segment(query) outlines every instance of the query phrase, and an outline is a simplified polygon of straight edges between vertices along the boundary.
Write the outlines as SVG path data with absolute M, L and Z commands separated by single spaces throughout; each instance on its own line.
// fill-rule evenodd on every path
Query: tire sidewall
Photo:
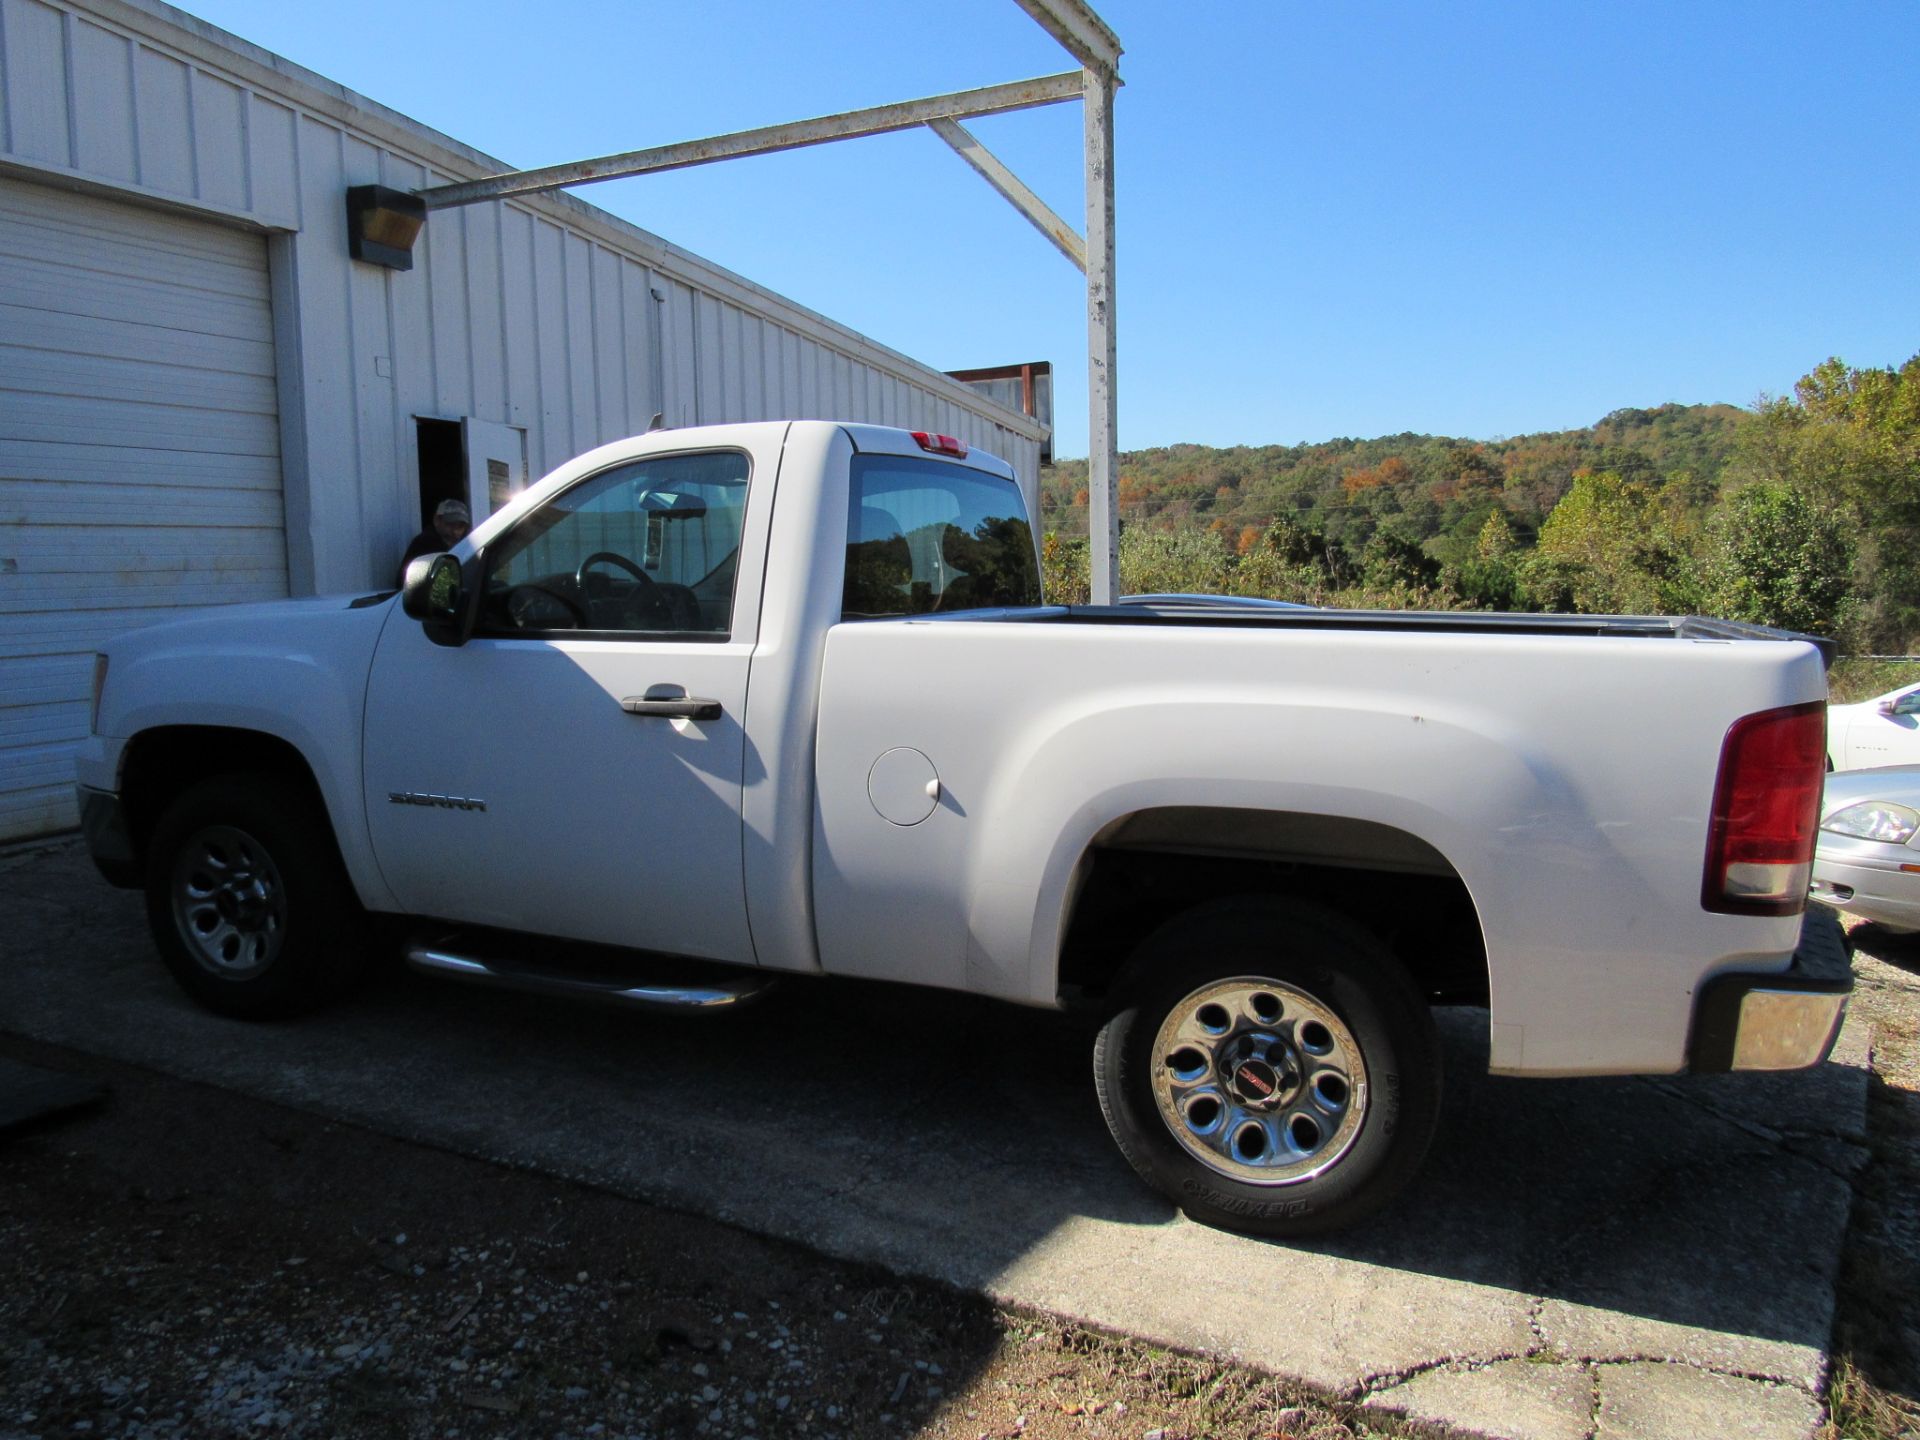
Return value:
M 1138 1173 L 1199 1222 L 1260 1234 L 1306 1234 L 1355 1222 L 1381 1207 L 1408 1181 L 1423 1159 L 1438 1115 L 1439 1067 L 1431 1015 L 1401 966 L 1367 933 L 1320 907 L 1276 900 L 1220 903 L 1176 918 L 1149 937 L 1136 954 L 1117 1009 L 1095 1047 L 1102 1106 L 1121 1148 Z M 1334 1011 L 1353 1036 L 1367 1066 L 1368 1110 L 1351 1146 L 1327 1170 L 1308 1179 L 1274 1187 L 1235 1180 L 1205 1166 L 1176 1139 L 1155 1102 L 1152 1084 L 1154 1042 L 1168 1012 L 1208 982 L 1245 976 L 1294 985 Z
M 359 908 L 320 808 L 301 788 L 277 776 L 227 776 L 200 782 L 183 793 L 158 821 L 147 848 L 146 899 L 149 923 L 162 959 L 178 984 L 201 1003 L 221 1013 L 244 1018 L 279 1018 L 311 1009 L 336 995 L 357 977 L 365 960 Z M 273 860 L 285 897 L 286 927 L 279 951 L 265 970 L 247 977 L 223 977 L 205 966 L 179 931 L 172 898 L 173 870 L 182 845 L 208 826 L 229 825 L 250 837 Z

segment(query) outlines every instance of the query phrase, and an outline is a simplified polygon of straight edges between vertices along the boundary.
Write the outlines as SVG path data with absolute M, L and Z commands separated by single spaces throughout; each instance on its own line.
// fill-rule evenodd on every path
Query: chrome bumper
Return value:
M 1729 973 L 1715 976 L 1702 987 L 1696 1006 L 1690 1047 L 1690 1069 L 1696 1073 L 1739 1070 L 1778 1071 L 1808 1068 L 1825 1062 L 1837 1037 L 1853 983 L 1850 957 L 1839 921 L 1822 906 L 1810 906 L 1804 917 L 1800 944 L 1787 971 L 1770 974 Z

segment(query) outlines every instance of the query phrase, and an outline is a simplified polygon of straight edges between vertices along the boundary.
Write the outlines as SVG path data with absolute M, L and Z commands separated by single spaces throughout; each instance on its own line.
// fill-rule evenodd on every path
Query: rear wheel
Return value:
M 363 973 L 368 948 L 364 919 L 333 842 L 325 814 L 305 788 L 277 775 L 232 775 L 205 780 L 184 792 L 159 819 L 148 847 L 146 889 L 149 924 L 163 959 L 181 988 L 215 1011 L 243 1018 L 277 1018 L 309 1011 L 342 993 Z
M 1122 1151 L 1139 1174 L 1199 1222 L 1267 1236 L 1306 1235 L 1354 1223 L 1384 1206 L 1418 1169 L 1437 1123 L 1441 1075 L 1431 1013 L 1402 967 L 1372 936 L 1333 912 L 1305 903 L 1261 898 L 1211 904 L 1177 917 L 1148 937 L 1130 963 L 1119 1006 L 1095 1044 L 1095 1071 L 1103 1112 Z

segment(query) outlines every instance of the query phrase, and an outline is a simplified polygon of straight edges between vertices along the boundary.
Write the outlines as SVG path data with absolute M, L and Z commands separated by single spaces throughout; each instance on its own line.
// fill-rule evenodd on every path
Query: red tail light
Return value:
M 1785 916 L 1803 910 L 1809 883 L 1824 776 L 1826 707 L 1818 701 L 1749 715 L 1732 724 L 1723 743 L 1712 811 L 1702 896 L 1703 907 L 1712 912 Z
M 922 449 L 929 452 L 964 459 L 968 452 L 968 446 L 964 442 L 952 436 L 925 432 L 910 432 L 911 436 Z

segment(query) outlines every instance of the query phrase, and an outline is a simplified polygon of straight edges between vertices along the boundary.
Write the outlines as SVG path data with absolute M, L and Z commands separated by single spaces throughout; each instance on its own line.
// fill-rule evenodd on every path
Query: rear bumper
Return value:
M 1826 908 L 1811 905 L 1804 916 L 1800 944 L 1787 971 L 1764 974 L 1732 972 L 1715 976 L 1702 987 L 1696 1004 L 1689 1053 L 1689 1069 L 1697 1074 L 1738 1070 L 1782 1071 L 1813 1067 L 1825 1061 L 1837 1037 L 1853 985 L 1850 955 L 1839 922 Z
M 123 888 L 138 888 L 141 879 L 129 827 L 118 795 L 80 784 L 76 789 L 83 835 L 97 869 L 111 884 Z

